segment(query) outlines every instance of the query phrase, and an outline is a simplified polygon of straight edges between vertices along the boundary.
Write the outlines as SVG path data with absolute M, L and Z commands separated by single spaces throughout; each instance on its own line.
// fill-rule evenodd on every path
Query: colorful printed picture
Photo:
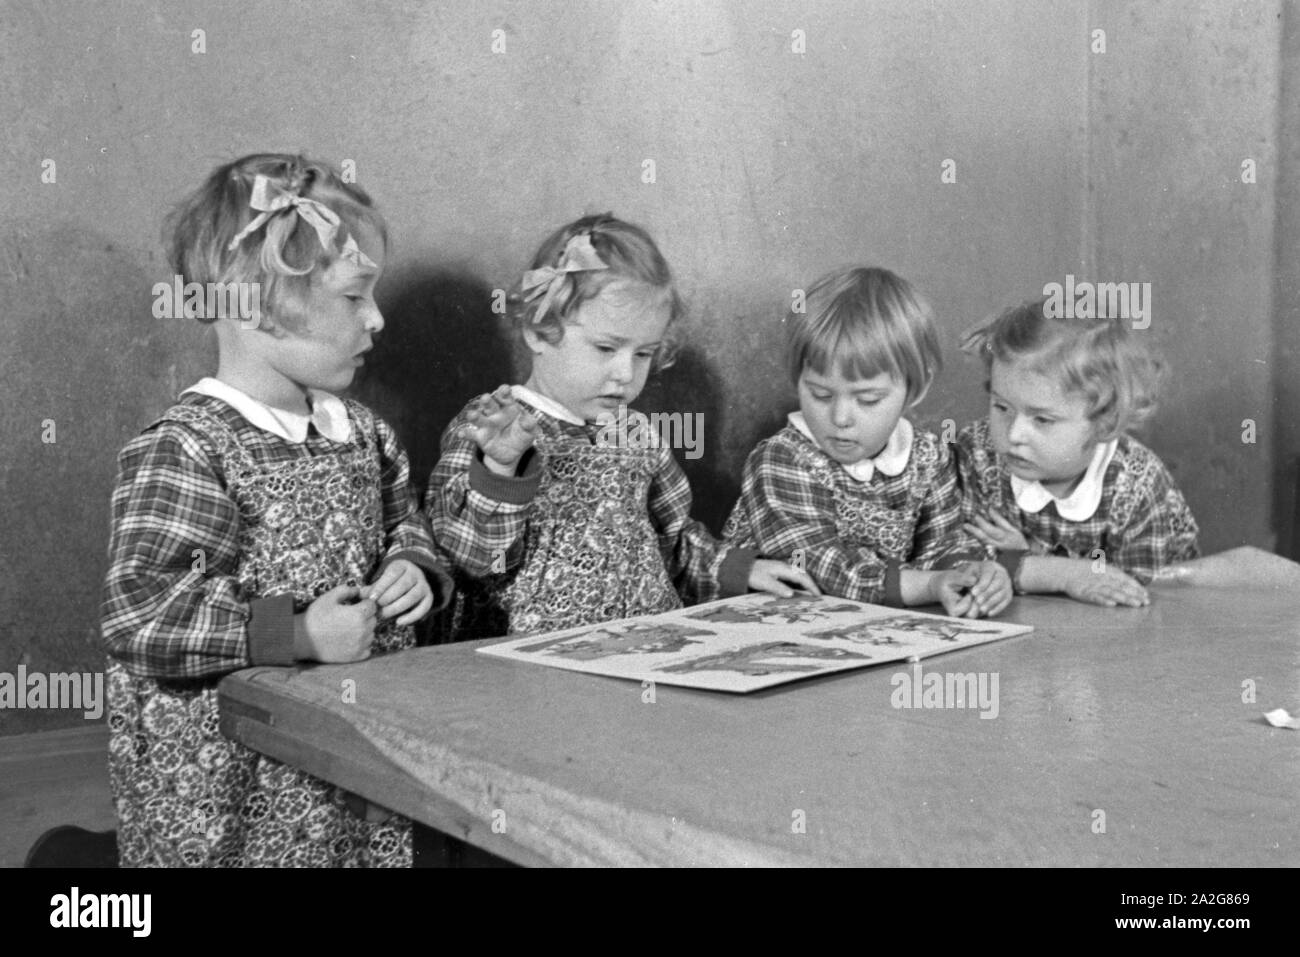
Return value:
M 624 679 L 735 693 L 744 693 L 811 677 L 892 662 L 918 659 L 1030 632 L 1032 627 L 986 620 L 972 621 L 859 603 L 843 599 L 803 595 L 785 599 L 764 595 L 749 595 L 660 614 L 502 641 L 477 649 L 480 653 L 509 660 Z

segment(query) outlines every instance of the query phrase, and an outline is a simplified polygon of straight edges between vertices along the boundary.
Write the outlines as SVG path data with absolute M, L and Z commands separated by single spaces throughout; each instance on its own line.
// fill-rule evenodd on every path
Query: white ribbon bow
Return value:
M 287 210 L 292 211 L 314 228 L 322 247 L 328 252 L 335 252 L 335 241 L 342 221 L 333 210 L 318 201 L 295 194 L 276 185 L 265 175 L 255 175 L 249 206 L 260 212 L 229 243 L 227 249 L 233 251 L 249 235 L 266 223 L 272 216 Z M 374 268 L 376 264 L 360 250 L 353 236 L 350 234 L 337 254 L 361 268 Z
M 604 270 L 609 268 L 600 258 L 591 243 L 590 233 L 583 233 L 571 238 L 566 245 L 558 265 L 554 267 L 547 266 L 527 271 L 524 275 L 521 285 L 524 301 L 531 302 L 541 297 L 541 301 L 532 320 L 534 324 L 541 321 L 555 301 L 559 299 L 558 309 L 563 309 L 570 293 L 564 294 L 570 273 Z

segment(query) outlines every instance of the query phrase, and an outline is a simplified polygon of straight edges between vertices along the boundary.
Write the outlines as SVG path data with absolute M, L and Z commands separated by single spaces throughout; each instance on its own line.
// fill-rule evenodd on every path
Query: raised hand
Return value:
M 467 422 L 460 427 L 461 434 L 475 442 L 483 454 L 485 465 L 492 471 L 505 475 L 515 475 L 520 458 L 532 445 L 538 429 L 537 418 L 527 411 L 514 399 L 509 385 L 501 385 L 493 393 L 480 396 L 476 401 L 476 406 L 467 413 Z

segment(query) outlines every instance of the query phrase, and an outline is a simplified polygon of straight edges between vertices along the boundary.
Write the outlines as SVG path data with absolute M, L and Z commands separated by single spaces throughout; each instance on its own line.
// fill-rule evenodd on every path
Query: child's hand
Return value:
M 1013 588 L 1010 576 L 1004 567 L 997 562 L 985 560 L 974 564 L 978 574 L 978 578 L 970 590 L 980 615 L 987 617 L 995 615 L 1005 609 L 1013 598 Z
M 461 434 L 475 442 L 483 453 L 485 465 L 495 473 L 514 476 L 519 460 L 532 445 L 538 426 L 536 417 L 525 411 L 513 397 L 509 385 L 501 385 L 494 393 L 478 397 L 476 407 L 468 412 L 467 421 L 461 428 Z
M 751 589 L 762 591 L 781 597 L 792 597 L 795 588 L 814 595 L 821 595 L 820 591 L 813 579 L 804 571 L 780 561 L 765 559 L 758 559 L 753 564 L 748 579 L 748 584 Z
M 956 617 L 979 617 L 980 609 L 970 590 L 980 579 L 980 564 L 969 563 L 957 568 L 933 572 L 929 586 L 934 600 L 942 604 L 946 614 Z
M 973 516 L 972 522 L 963 524 L 963 529 L 983 544 L 1001 550 L 1027 550 L 1029 546 L 1023 534 L 996 510 L 989 508 L 985 517 L 978 514 Z
M 397 559 L 386 566 L 381 576 L 366 588 L 366 595 L 377 603 L 380 617 L 387 619 L 406 612 L 395 624 L 401 625 L 413 624 L 425 616 L 433 606 L 433 595 L 423 570 L 407 559 Z
M 338 586 L 315 599 L 305 611 L 294 616 L 294 643 L 295 655 L 298 659 L 328 663 L 345 663 L 363 660 L 369 656 L 375 624 L 376 603 L 368 599 L 360 599 L 360 589 L 349 586 Z
M 1122 570 L 1109 566 L 1099 571 L 1093 570 L 1092 563 L 1085 560 L 1078 560 L 1064 581 L 1062 590 L 1071 597 L 1079 601 L 1111 607 L 1118 605 L 1140 607 L 1148 605 L 1150 600 L 1147 590 L 1138 582 Z

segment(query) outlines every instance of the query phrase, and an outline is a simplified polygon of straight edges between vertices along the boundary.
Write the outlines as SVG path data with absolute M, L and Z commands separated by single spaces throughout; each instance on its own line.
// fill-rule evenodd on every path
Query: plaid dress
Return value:
M 438 545 L 455 571 L 457 596 L 451 624 L 452 640 L 538 633 L 670 610 L 682 604 L 745 591 L 752 556 L 721 545 L 701 522 L 690 519 L 691 494 L 688 481 L 670 450 L 619 423 L 614 426 L 570 423 L 519 399 L 538 420 L 539 431 L 521 477 L 503 477 L 488 471 L 474 442 L 458 433 L 474 403 L 469 404 L 443 432 L 440 458 L 431 475 L 424 506 Z
M 372 825 L 349 813 L 339 789 L 224 738 L 219 731 L 216 683 L 225 675 L 253 664 L 291 664 L 291 650 L 284 660 L 255 660 L 272 650 L 249 640 L 259 615 L 279 614 L 281 622 L 333 586 L 364 584 L 386 559 L 407 558 L 426 568 L 433 588 L 448 589 L 409 487 L 406 458 L 389 428 L 357 402 L 345 403 L 352 426 L 350 441 L 336 444 L 313 431 L 299 444 L 252 426 L 235 408 L 212 396 L 189 394 L 120 453 L 102 628 L 109 654 L 110 779 L 119 821 L 119 854 L 124 866 L 410 866 L 410 823 L 400 818 Z M 414 644 L 413 629 L 388 622 L 376 627 L 374 650 L 389 651 Z
M 755 548 L 765 557 L 799 563 L 827 594 L 870 603 L 903 604 L 898 580 L 903 567 L 927 570 L 951 567 L 961 561 L 984 558 L 978 543 L 961 530 L 960 502 L 955 473 L 946 449 L 932 433 L 914 428 L 911 450 L 902 473 L 891 477 L 877 469 L 867 482 L 859 482 L 792 424 L 757 445 L 746 461 L 740 498 L 723 528 L 724 540 Z
M 1120 436 L 1115 452 L 1104 474 L 1101 498 L 1095 513 L 1086 520 L 1072 521 L 1060 516 L 1053 501 L 1036 514 L 1018 507 L 1011 486 L 1011 476 L 994 449 L 987 419 L 970 424 L 959 433 L 956 448 L 965 519 L 993 507 L 1021 530 L 1029 545 L 1028 554 L 1095 560 L 1098 548 L 1105 559 L 1146 585 L 1163 566 L 1199 557 L 1197 522 L 1165 466 L 1151 450 L 1129 435 Z

